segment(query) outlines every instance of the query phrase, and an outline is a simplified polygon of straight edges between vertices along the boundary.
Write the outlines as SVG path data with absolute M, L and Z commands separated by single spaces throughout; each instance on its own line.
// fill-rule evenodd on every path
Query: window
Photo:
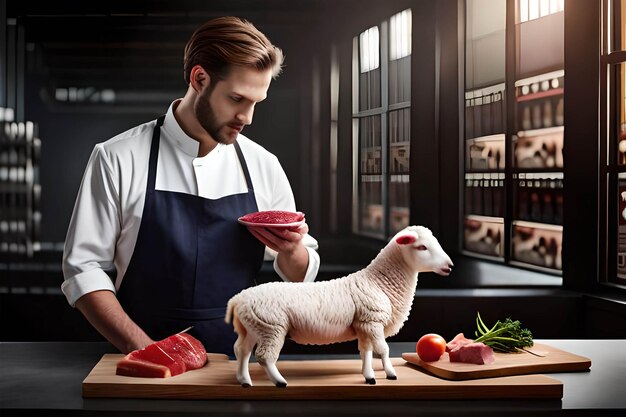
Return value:
M 553 0 L 467 0 L 466 8 L 465 135 L 463 146 L 465 152 L 464 229 L 463 253 L 477 257 L 485 257 L 508 264 L 537 269 L 559 275 L 562 268 L 563 180 L 564 34 L 563 1 Z M 505 65 L 509 54 L 514 54 L 514 66 L 508 69 Z M 512 51 L 505 49 L 507 39 L 513 38 L 515 47 Z M 506 21 L 515 21 L 514 27 L 507 27 Z
M 560 12 L 564 10 L 564 0 L 519 0 L 519 20 L 521 23 L 540 18 L 541 17 Z
M 506 110 L 505 67 L 505 35 L 506 1 L 469 0 L 466 4 L 466 61 L 465 84 L 465 139 L 464 143 L 465 155 L 464 232 L 464 250 L 475 256 L 485 256 L 497 259 L 504 259 L 505 214 L 504 203 Z
M 605 0 L 603 6 L 605 17 L 601 66 L 601 115 L 601 137 L 602 161 L 601 166 L 600 187 L 603 205 L 607 208 L 604 221 L 607 246 L 604 248 L 605 270 L 601 280 L 609 284 L 626 285 L 626 26 L 626 0 Z
M 410 140 L 410 77 L 411 43 L 411 10 L 407 9 L 376 26 L 368 29 L 353 39 L 353 139 L 355 152 L 354 161 L 355 172 L 353 183 L 353 229 L 355 233 L 386 239 L 409 224 L 409 162 Z

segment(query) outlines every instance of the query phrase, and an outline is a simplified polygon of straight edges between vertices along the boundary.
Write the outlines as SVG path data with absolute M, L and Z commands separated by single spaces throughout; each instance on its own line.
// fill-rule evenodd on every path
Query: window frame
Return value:
M 372 27 L 378 27 L 379 37 L 379 57 L 381 106 L 364 110 L 360 110 L 360 88 L 359 81 L 361 52 L 360 36 L 364 31 L 353 37 L 352 46 L 352 112 L 351 116 L 352 124 L 353 173 L 352 190 L 352 232 L 356 235 L 378 239 L 385 240 L 393 234 L 390 223 L 390 212 L 391 208 L 389 200 L 391 175 L 402 175 L 404 174 L 391 173 L 389 165 L 390 149 L 391 145 L 389 136 L 389 113 L 411 108 L 411 100 L 389 104 L 390 25 L 392 17 L 406 10 L 413 12 L 410 7 L 392 14 Z M 365 118 L 380 116 L 380 127 L 381 165 L 380 174 L 372 174 L 381 176 L 380 184 L 381 190 L 381 204 L 383 211 L 382 233 L 378 233 L 362 230 L 361 223 L 360 187 L 363 183 L 362 178 L 370 174 L 362 172 L 360 133 L 360 121 Z M 410 54 L 406 55 L 412 63 L 413 50 Z M 409 133 L 411 128 L 412 117 L 409 117 Z M 409 135 L 409 144 L 412 140 L 411 132 Z M 410 176 L 410 171 L 403 175 Z M 410 200 L 408 206 L 410 214 Z M 414 39 L 411 35 L 410 42 Z M 412 71 L 408 72 L 412 77 Z
M 619 176 L 626 174 L 626 165 L 618 163 L 617 145 L 618 141 L 617 131 L 620 122 L 618 114 L 620 110 L 619 95 L 615 87 L 619 85 L 619 71 L 620 65 L 626 66 L 626 45 L 618 45 L 616 50 L 617 37 L 623 35 L 618 32 L 620 7 L 626 6 L 625 2 L 618 0 L 601 0 L 602 13 L 600 72 L 600 105 L 599 142 L 600 148 L 599 187 L 599 197 L 600 205 L 605 206 L 607 210 L 600 210 L 600 237 L 599 242 L 606 242 L 599 247 L 600 268 L 598 282 L 600 286 L 610 288 L 626 289 L 626 278 L 620 278 L 618 274 L 619 232 L 618 211 L 618 202 Z

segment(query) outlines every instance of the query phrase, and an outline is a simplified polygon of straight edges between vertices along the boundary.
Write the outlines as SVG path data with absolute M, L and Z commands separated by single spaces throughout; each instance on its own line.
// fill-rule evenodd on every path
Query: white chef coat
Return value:
M 109 290 L 114 292 L 119 289 L 131 259 L 141 223 L 145 199 L 151 140 L 156 121 L 151 121 L 131 129 L 95 146 L 85 170 L 66 237 L 63 259 L 64 281 L 61 288 L 71 306 L 83 295 L 98 290 Z M 186 135 L 172 114 L 176 101 L 169 106 L 162 128 L 155 189 L 190 194 L 211 199 L 247 192 L 247 185 L 233 145 L 219 144 L 205 156 L 197 158 L 199 142 Z M 296 211 L 295 201 L 289 182 L 277 158 L 261 146 L 240 134 L 237 139 L 248 166 L 259 211 L 268 210 Z M 302 238 L 309 255 L 309 261 L 304 281 L 313 281 L 317 274 L 320 262 L 317 241 L 308 234 Z M 265 260 L 274 259 L 274 269 L 283 280 L 288 280 L 276 262 L 276 252 L 266 247 Z M 115 284 L 104 271 L 114 267 L 117 273 Z

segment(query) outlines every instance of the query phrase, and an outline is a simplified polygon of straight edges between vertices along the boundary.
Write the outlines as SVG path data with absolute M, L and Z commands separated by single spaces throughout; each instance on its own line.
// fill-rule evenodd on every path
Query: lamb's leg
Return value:
M 263 367 L 270 381 L 278 387 L 287 387 L 287 382 L 277 369 L 276 364 L 281 350 L 284 343 L 285 334 L 273 334 L 269 337 L 259 337 L 255 355 L 258 363 Z
M 373 348 L 374 352 L 380 355 L 382 362 L 383 367 L 386 374 L 387 379 L 396 380 L 397 376 L 389 357 L 389 348 L 384 337 L 384 331 L 382 325 L 380 327 L 380 331 L 376 331 L 373 337 Z
M 234 352 L 237 359 L 237 381 L 244 387 L 250 387 L 252 384 L 249 372 L 249 361 L 253 349 L 257 339 L 249 333 L 239 334 L 238 338 L 234 345 Z
M 260 363 L 265 370 L 268 377 L 273 384 L 277 387 L 283 388 L 287 386 L 287 382 L 278 370 L 276 366 L 276 362 L 267 362 L 263 363 Z
M 372 366 L 372 350 L 380 355 L 387 379 L 397 379 L 397 376 L 389 358 L 389 349 L 384 336 L 384 327 L 381 323 L 375 322 L 364 322 L 354 324 L 359 340 L 359 349 L 363 363 L 363 374 L 368 384 L 375 384 L 374 372 Z
M 370 340 L 364 335 L 358 335 L 358 347 L 360 355 L 362 362 L 362 373 L 364 377 L 367 384 L 375 385 L 376 383 L 375 377 L 372 365 L 372 346 Z

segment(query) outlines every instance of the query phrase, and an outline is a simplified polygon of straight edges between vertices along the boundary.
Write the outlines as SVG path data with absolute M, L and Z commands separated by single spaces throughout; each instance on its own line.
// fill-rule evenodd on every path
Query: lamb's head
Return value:
M 434 272 L 440 275 L 446 276 L 450 274 L 453 264 L 450 258 L 441 247 L 438 241 L 427 227 L 419 226 L 409 226 L 396 234 L 391 243 L 398 245 L 407 264 L 417 272 Z

